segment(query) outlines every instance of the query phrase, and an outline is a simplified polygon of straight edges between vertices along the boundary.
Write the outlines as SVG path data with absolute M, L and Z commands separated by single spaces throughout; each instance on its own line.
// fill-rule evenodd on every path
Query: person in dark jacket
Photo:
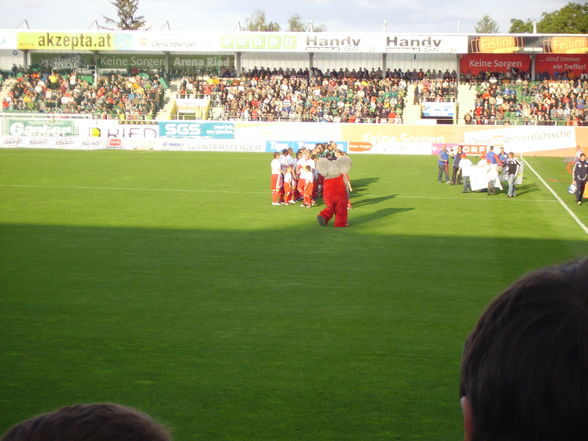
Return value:
M 579 154 L 579 158 L 574 165 L 572 173 L 573 178 L 572 182 L 576 188 L 576 193 L 575 193 L 577 205 L 581 205 L 587 180 L 588 180 L 588 162 L 586 161 L 586 157 L 584 153 Z

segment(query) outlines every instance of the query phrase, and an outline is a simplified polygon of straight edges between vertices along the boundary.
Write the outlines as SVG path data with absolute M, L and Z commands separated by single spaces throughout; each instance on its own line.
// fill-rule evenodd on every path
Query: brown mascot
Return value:
M 324 177 L 323 190 L 323 197 L 326 207 L 317 217 L 318 224 L 325 227 L 333 216 L 335 216 L 334 227 L 348 227 L 348 206 L 349 198 L 347 186 L 343 175 L 347 175 L 352 166 L 352 162 L 350 158 L 346 156 L 342 156 L 336 160 L 331 160 L 324 158 L 319 159 L 316 165 L 316 169 Z

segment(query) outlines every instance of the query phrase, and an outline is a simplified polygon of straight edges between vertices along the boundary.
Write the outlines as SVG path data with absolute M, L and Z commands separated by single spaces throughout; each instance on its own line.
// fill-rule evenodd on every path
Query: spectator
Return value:
M 134 409 L 116 404 L 105 403 L 103 404 L 80 404 L 64 407 L 56 411 L 36 416 L 21 422 L 12 427 L 1 437 L 0 441 L 171 441 L 170 433 L 162 426 L 155 422 L 149 415 Z
M 511 285 L 491 303 L 466 341 L 462 362 L 460 391 L 466 441 L 487 441 L 510 440 L 525 441 L 588 440 L 588 324 L 588 259 L 541 269 L 528 274 Z
M 113 74 L 99 77 L 96 83 L 92 85 L 81 77 L 76 76 L 74 84 L 72 76 L 63 76 L 52 73 L 28 72 L 19 77 L 10 91 L 3 106 L 8 111 L 30 111 L 44 113 L 90 113 L 99 118 L 117 118 L 127 120 L 153 119 L 163 105 L 164 89 L 159 83 L 159 76 L 150 77 L 145 74 L 132 76 Z

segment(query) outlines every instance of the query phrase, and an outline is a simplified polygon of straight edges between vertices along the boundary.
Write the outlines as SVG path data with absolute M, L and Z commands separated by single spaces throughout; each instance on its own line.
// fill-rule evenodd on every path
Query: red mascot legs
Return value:
M 334 227 L 348 227 L 348 197 L 347 188 L 342 175 L 336 178 L 326 179 L 325 178 L 323 186 L 323 197 L 326 207 L 325 209 L 321 211 L 317 219 L 320 225 L 326 226 L 331 218 L 335 216 Z

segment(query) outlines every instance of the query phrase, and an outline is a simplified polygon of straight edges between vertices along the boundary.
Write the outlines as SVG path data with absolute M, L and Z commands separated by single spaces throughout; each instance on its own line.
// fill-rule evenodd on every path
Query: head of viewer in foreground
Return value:
M 157 423 L 148 415 L 140 411 L 117 404 L 107 403 L 97 403 L 95 404 L 79 404 L 65 407 L 52 412 L 36 416 L 21 422 L 12 427 L 1 437 L 0 441 L 171 441 L 170 433 L 162 426 Z
M 464 419 L 465 441 L 571 441 L 588 440 L 588 258 L 577 262 L 544 268 L 527 274 L 509 287 L 491 303 L 466 341 L 461 370 L 461 402 Z

